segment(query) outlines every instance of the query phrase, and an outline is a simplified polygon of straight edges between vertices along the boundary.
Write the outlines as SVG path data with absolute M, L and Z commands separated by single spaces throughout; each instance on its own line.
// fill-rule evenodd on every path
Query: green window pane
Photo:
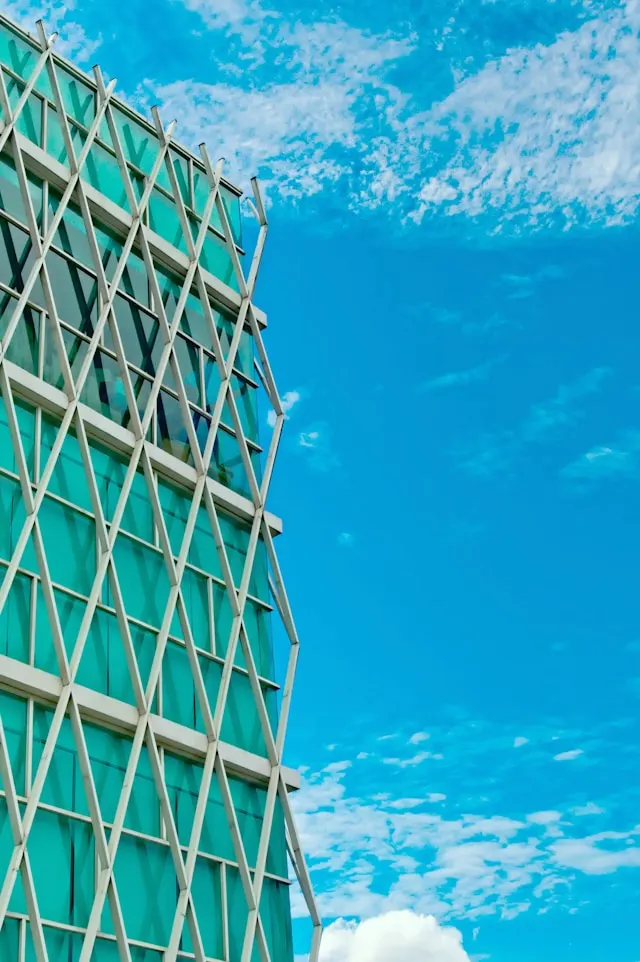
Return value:
M 266 801 L 266 792 L 261 788 L 235 778 L 229 778 L 229 785 L 247 860 L 250 868 L 255 868 Z
M 149 176 L 152 171 L 159 149 L 157 137 L 140 123 L 122 112 L 119 107 L 115 107 L 113 114 L 117 131 L 126 159 Z
M 116 733 L 84 722 L 83 726 L 86 744 L 91 763 L 91 767 L 103 821 L 107 823 L 113 822 L 122 788 L 132 744 L 130 740 Z
M 193 729 L 197 728 L 203 731 L 203 725 L 199 705 L 197 701 L 194 681 L 187 653 L 184 646 L 168 641 L 164 656 L 162 673 L 163 713 L 166 718 Z
M 226 866 L 226 877 L 228 916 L 229 948 L 230 953 L 229 962 L 241 962 L 242 951 L 247 920 L 248 910 L 247 901 L 244 891 L 240 874 L 238 870 L 230 866 Z M 260 958 L 258 947 L 255 943 L 251 957 L 251 962 L 259 962 Z
M 205 955 L 212 958 L 224 959 L 220 865 L 202 857 L 197 857 L 191 891 Z M 181 947 L 184 951 L 195 952 L 187 918 L 184 925 Z
M 244 610 L 244 625 L 258 674 L 265 678 L 273 680 L 275 675 L 272 640 L 270 628 L 271 624 L 269 612 L 249 599 Z M 246 667 L 242 648 L 239 653 L 242 657 L 235 661 L 243 667 Z
M 115 862 L 115 876 L 127 934 L 129 938 L 165 946 L 168 942 L 176 906 L 177 884 L 168 845 L 144 841 L 123 835 L 120 841 Z
M 15 577 L 12 587 L 4 607 L 0 613 L 0 652 L 28 664 L 29 658 L 30 607 L 31 593 L 31 578 L 18 573 Z M 0 567 L 0 577 L 4 576 L 5 569 Z
M 47 489 L 52 493 L 56 494 L 73 504 L 91 511 L 92 507 L 85 470 L 77 438 L 74 433 L 70 432 L 66 435 Z M 50 457 L 61 423 L 43 413 L 41 429 L 41 468 L 45 468 Z
M 0 798 L 0 864 L 7 865 L 11 857 L 14 847 L 14 843 L 5 798 Z M 21 876 L 19 875 L 16 880 L 8 908 L 12 912 L 18 912 L 26 914 L 27 910 L 26 900 L 23 889 Z M 1 937 L 6 925 L 6 921 L 0 931 L 0 948 L 3 944 Z M 6 956 L 0 955 L 3 960 Z
M 234 669 L 232 676 L 227 702 L 223 719 L 221 736 L 223 740 L 259 755 L 266 756 L 266 749 L 257 708 L 248 676 Z
M 94 141 L 91 146 L 87 160 L 82 172 L 83 178 L 93 187 L 114 203 L 125 210 L 130 210 L 125 186 L 116 157 L 98 143 Z M 75 154 L 79 153 L 78 147 Z
M 50 921 L 79 925 L 86 925 L 94 895 L 94 861 L 91 825 L 50 812 L 38 809 L 33 824 L 27 845 L 41 917 Z
M 90 336 L 93 334 L 98 318 L 98 293 L 97 280 L 69 260 L 51 250 L 47 256 L 47 266 L 56 309 L 59 319 L 77 330 Z
M 57 79 L 61 89 L 62 97 L 66 112 L 70 116 L 85 127 L 90 127 L 95 117 L 95 91 L 87 84 L 67 71 L 64 67 L 58 64 L 56 68 Z
M 184 253 L 188 251 L 180 218 L 174 202 L 159 191 L 154 188 L 152 192 L 149 204 L 149 224 L 150 228 L 175 247 Z
M 19 483 L 18 481 L 4 476 L 0 476 L 0 556 L 9 561 L 17 542 L 23 524 L 26 518 L 26 514 Z M 27 566 L 26 561 L 22 561 L 23 566 Z
M 43 102 L 37 94 L 31 93 L 17 120 L 17 130 L 28 139 L 40 146 L 42 145 L 42 112 Z M 14 113 L 25 89 L 24 85 L 7 76 L 5 71 L 9 100 Z
M 148 276 L 145 264 L 143 258 L 134 251 L 131 251 L 128 256 L 120 284 L 121 288 L 127 293 L 146 306 L 151 307 Z
M 6 918 L 0 931 L 0 957 L 8 962 L 18 962 L 19 956 L 20 934 L 19 924 L 18 920 L 11 918 Z M 1 821 L 3 816 L 0 816 Z M 4 806 L 4 799 L 2 803 Z
M 232 262 L 225 242 L 214 231 L 209 230 L 201 252 L 200 261 L 201 266 L 236 291 L 239 289 Z
M 27 215 L 14 163 L 10 157 L 4 154 L 0 158 L 0 207 L 27 226 Z M 42 181 L 30 173 L 28 173 L 29 192 L 36 216 L 40 222 L 42 214 L 43 197 L 42 192 Z
M 184 462 L 192 464 L 193 459 L 184 418 L 178 399 L 162 389 L 158 394 L 157 407 L 157 443 L 163 450 Z
M 26 729 L 27 711 L 27 701 L 0 690 L 0 712 L 7 742 L 9 759 L 16 791 L 22 796 L 25 792 Z M 5 789 L 0 775 L 0 785 Z
M 144 546 L 120 533 L 116 539 L 113 554 L 118 574 L 126 611 L 129 616 L 155 627 L 161 626 L 169 596 L 169 581 L 163 556 L 160 551 Z
M 14 401 L 16 416 L 24 454 L 30 475 L 33 471 L 33 463 L 35 428 L 35 410 L 29 406 L 20 402 Z M 3 399 L 0 394 L 0 465 L 13 473 L 17 473 L 17 466 Z
M 293 940 L 291 920 L 290 897 L 289 885 L 265 877 L 260 904 L 260 913 L 265 931 L 265 936 L 271 958 L 284 962 L 293 962 Z
M 240 198 L 222 184 L 220 193 L 231 229 L 232 235 L 236 244 L 241 246 L 242 240 Z
M 164 521 L 171 546 L 172 552 L 176 557 L 179 555 L 186 529 L 192 494 L 173 486 L 163 480 L 159 479 L 158 484 L 158 495 Z
M 144 371 L 152 377 L 155 373 L 161 356 L 163 345 L 158 320 L 121 295 L 116 295 L 114 302 L 115 312 L 120 336 L 127 361 Z M 105 331 L 105 345 L 113 351 L 114 347 L 110 331 Z
M 203 397 L 200 364 L 201 353 L 196 345 L 178 335 L 175 342 L 175 354 L 187 397 L 188 400 L 199 407 L 203 407 Z M 173 379 L 169 366 L 164 379 L 168 386 L 173 387 Z
M 52 580 L 58 584 L 72 589 L 85 595 L 89 595 L 96 573 L 96 537 L 94 520 L 46 496 L 40 509 L 39 520 L 50 572 Z

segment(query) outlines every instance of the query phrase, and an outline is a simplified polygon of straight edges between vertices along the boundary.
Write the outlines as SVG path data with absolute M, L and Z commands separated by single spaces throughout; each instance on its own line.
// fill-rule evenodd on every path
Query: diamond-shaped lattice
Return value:
M 4 959 L 205 960 L 286 962 L 292 955 L 287 888 L 287 851 L 315 926 L 310 959 L 317 959 L 321 926 L 292 816 L 282 753 L 299 644 L 274 549 L 272 519 L 265 503 L 284 418 L 252 299 L 268 223 L 256 182 L 252 207 L 260 229 L 249 272 L 242 271 L 237 198 L 202 146 L 199 160 L 177 146 L 155 111 L 153 128 L 118 103 L 96 67 L 92 81 L 55 56 L 41 23 L 34 41 L 0 17 L 0 231 L 0 762 L 0 956 Z M 270 613 L 280 620 L 290 642 L 285 684 L 277 706 Z M 263 397 L 274 426 L 266 452 L 259 445 L 257 395 Z

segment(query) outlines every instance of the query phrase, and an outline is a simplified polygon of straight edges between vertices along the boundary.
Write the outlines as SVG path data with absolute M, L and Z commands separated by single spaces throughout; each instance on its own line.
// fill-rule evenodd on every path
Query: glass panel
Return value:
M 42 146 L 42 101 L 37 94 L 31 93 L 18 118 L 16 126 L 18 131 L 31 141 L 39 146 Z M 6 71 L 4 75 L 7 81 L 7 89 L 11 106 L 14 112 L 25 89 L 24 85 L 7 76 Z
M 53 581 L 85 595 L 89 595 L 96 572 L 96 541 L 94 520 L 46 496 L 40 508 L 39 519 L 50 573 Z
M 188 252 L 181 223 L 174 202 L 154 188 L 149 205 L 149 226 L 164 239 L 184 253 Z
M 113 114 L 120 141 L 126 158 L 146 174 L 150 174 L 158 153 L 158 142 L 156 136 L 135 120 L 124 114 L 119 108 L 115 107 Z
M 31 580 L 28 576 L 18 573 L 15 577 L 12 587 L 4 607 L 0 613 L 0 653 L 19 660 L 25 663 L 29 662 L 30 609 L 31 593 Z M 4 576 L 4 569 L 0 569 L 0 577 Z
M 45 348 L 43 374 L 43 378 L 54 386 L 62 390 L 64 389 L 64 379 L 60 362 L 57 344 L 54 339 L 56 335 L 53 324 L 47 315 L 45 329 Z M 78 376 L 88 349 L 87 341 L 62 327 L 62 339 L 74 379 Z
M 88 158 L 82 172 L 83 179 L 87 180 L 89 184 L 99 191 L 119 207 L 130 210 L 125 187 L 116 157 L 98 143 L 94 141 L 90 149 Z
M 67 114 L 84 126 L 88 128 L 95 118 L 95 93 L 91 87 L 83 81 L 69 73 L 62 65 L 56 63 L 56 74 L 61 90 L 63 101 Z
M 149 291 L 149 286 L 147 272 L 143 258 L 131 250 L 128 256 L 120 285 L 123 290 L 145 306 L 151 306 Z
M 232 262 L 225 242 L 216 234 L 210 230 L 204 243 L 200 259 L 200 265 L 237 292 L 239 289 L 237 279 L 234 272 Z
M 161 356 L 163 344 L 158 320 L 118 293 L 114 300 L 114 305 L 118 328 L 127 361 L 139 368 L 151 376 L 155 374 Z M 111 332 L 105 329 L 105 347 L 113 349 L 113 343 Z
M 176 908 L 177 882 L 168 845 L 142 840 L 122 835 L 116 856 L 114 873 L 127 934 L 130 938 L 162 945 L 167 945 Z
M 12 160 L 3 153 L 0 157 L 0 207 L 26 225 L 27 217 L 16 170 Z M 29 173 L 27 174 L 31 199 L 38 222 L 41 223 L 43 198 L 42 189 L 42 181 Z M 4 276 L 2 280 L 6 283 Z
M 158 394 L 157 407 L 157 413 L 158 445 L 164 450 L 183 461 L 189 463 L 194 463 L 189 443 L 188 436 L 180 406 L 179 401 L 162 389 Z
M 0 218 L 0 277 L 4 283 L 21 293 L 24 289 L 24 284 L 29 274 L 35 259 L 33 255 L 31 241 L 27 232 L 11 224 L 3 218 Z M 38 281 L 31 296 L 38 304 L 43 302 L 42 292 Z
M 187 399 L 199 407 L 203 407 L 200 365 L 200 351 L 193 343 L 178 335 L 175 341 L 175 353 L 183 382 Z
M 81 332 L 92 336 L 98 317 L 98 293 L 97 280 L 73 263 L 51 250 L 47 256 L 47 264 L 56 310 L 60 319 Z

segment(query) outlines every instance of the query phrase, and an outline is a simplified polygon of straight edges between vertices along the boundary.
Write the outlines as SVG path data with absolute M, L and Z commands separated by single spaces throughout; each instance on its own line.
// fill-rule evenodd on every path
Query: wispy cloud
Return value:
M 284 393 L 280 399 L 282 410 L 287 420 L 292 409 L 300 402 L 302 396 L 300 392 L 296 390 L 292 390 Z M 275 426 L 276 420 L 276 414 L 272 409 L 268 411 L 267 418 L 268 423 L 271 427 Z
M 340 460 L 333 448 L 330 429 L 326 422 L 319 422 L 298 433 L 298 449 L 305 454 L 309 466 L 321 472 L 331 471 L 340 467 Z
M 591 370 L 582 377 L 559 387 L 555 395 L 543 401 L 534 403 L 515 428 L 483 437 L 473 447 L 462 453 L 460 460 L 463 467 L 470 473 L 479 477 L 490 477 L 510 471 L 516 461 L 524 455 L 528 447 L 555 439 L 568 429 L 576 425 L 585 415 L 585 403 L 589 397 L 600 392 L 605 381 L 614 374 L 610 367 L 600 367 Z
M 594 447 L 583 455 L 563 468 L 562 474 L 565 478 L 589 485 L 611 478 L 622 477 L 634 478 L 640 476 L 640 431 L 626 431 L 618 437 L 615 442 Z
M 525 737 L 519 736 L 514 739 L 513 746 L 515 748 L 519 748 L 527 744 L 529 740 Z
M 572 761 L 578 758 L 584 754 L 583 749 L 572 749 L 574 750 L 569 750 L 559 753 L 554 756 L 554 761 L 561 762 Z
M 417 37 L 406 27 L 395 34 L 367 32 L 339 20 L 294 19 L 255 0 L 183 0 L 221 47 L 216 63 L 221 79 L 214 83 L 186 77 L 169 84 L 148 80 L 139 91 L 140 100 L 159 100 L 167 113 L 181 118 L 182 137 L 195 141 L 211 130 L 217 155 L 224 154 L 243 177 L 256 171 L 280 196 L 298 198 L 339 186 L 351 210 L 392 210 L 395 217 L 419 223 L 434 217 L 480 220 L 494 232 L 516 229 L 563 228 L 579 223 L 619 224 L 635 216 L 640 202 L 640 172 L 636 161 L 640 147 L 639 54 L 636 39 L 640 16 L 637 1 L 584 5 L 585 21 L 574 30 L 560 30 L 553 41 L 512 48 L 502 55 L 476 60 L 463 54 L 469 30 L 461 4 L 436 7 L 433 28 Z M 448 57 L 454 83 L 451 93 L 423 109 L 424 64 L 436 48 L 440 57 Z M 414 69 L 394 70 L 399 64 L 408 65 L 412 53 Z M 484 4 L 482 17 L 491 18 L 491 4 Z
M 487 379 L 495 367 L 506 360 L 506 356 L 502 356 L 490 360 L 474 367 L 441 375 L 425 382 L 418 388 L 422 392 L 432 392 L 455 387 L 464 386 Z

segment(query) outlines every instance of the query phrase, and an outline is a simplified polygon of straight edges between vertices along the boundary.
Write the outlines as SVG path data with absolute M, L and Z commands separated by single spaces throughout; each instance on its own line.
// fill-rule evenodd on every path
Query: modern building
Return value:
M 57 55 L 41 24 L 33 38 L 2 17 L 0 28 L 0 449 L 0 961 L 169 962 L 176 959 L 293 962 L 288 857 L 313 922 L 312 959 L 317 958 L 321 929 L 289 802 L 299 776 L 281 763 L 298 642 L 273 546 L 282 524 L 264 505 L 284 417 L 263 345 L 266 318 L 252 300 L 267 224 L 257 184 L 252 198 L 258 238 L 252 259 L 242 250 L 240 193 L 208 159 L 179 147 L 156 113 L 151 124 L 116 98 L 97 68 L 90 78 Z M 280 690 L 274 663 L 285 653 Z

